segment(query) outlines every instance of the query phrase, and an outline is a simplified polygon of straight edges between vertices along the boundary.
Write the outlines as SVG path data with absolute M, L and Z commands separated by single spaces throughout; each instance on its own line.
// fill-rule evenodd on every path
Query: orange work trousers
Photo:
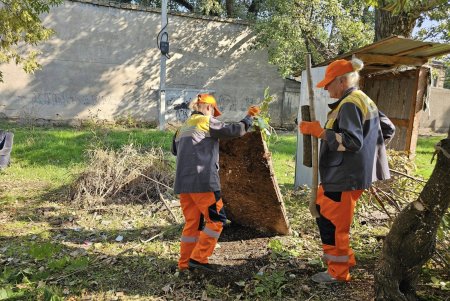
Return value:
M 321 239 L 323 244 L 324 260 L 328 266 L 328 273 L 335 278 L 342 281 L 349 281 L 350 277 L 349 268 L 355 265 L 356 263 L 353 251 L 350 247 L 349 242 L 349 234 L 356 203 L 363 191 L 359 190 L 339 192 L 328 192 L 324 191 L 322 185 L 320 185 L 317 193 L 316 206 L 320 215 L 316 220 L 319 228 Z
M 215 192 L 191 193 L 180 193 L 180 202 L 185 220 L 185 225 L 182 232 L 180 247 L 180 258 L 178 262 L 179 269 L 187 269 L 188 265 L 189 259 L 193 259 L 201 263 L 208 263 L 208 259 L 212 254 L 216 245 L 224 225 L 226 222 L 226 217 L 222 201 L 219 190 Z

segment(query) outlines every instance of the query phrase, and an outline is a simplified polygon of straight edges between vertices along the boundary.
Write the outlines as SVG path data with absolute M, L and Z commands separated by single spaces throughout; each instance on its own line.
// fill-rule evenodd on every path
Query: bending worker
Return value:
M 242 136 L 249 130 L 253 120 L 253 116 L 257 115 L 260 111 L 258 107 L 252 106 L 248 109 L 248 115 L 237 124 L 226 124 L 216 119 L 221 113 L 217 107 L 215 98 L 208 94 L 199 94 L 197 98 L 192 101 L 190 107 L 194 112 L 174 135 L 172 146 L 172 153 L 177 156 L 176 164 L 175 193 L 180 194 L 180 202 L 185 220 L 185 224 L 181 238 L 180 255 L 178 266 L 179 270 L 190 269 L 200 269 L 213 272 L 213 268 L 208 262 L 208 257 L 211 256 L 226 221 L 226 217 L 220 192 L 219 165 L 219 138 L 230 138 Z
M 319 158 L 319 170 L 321 182 L 318 188 L 316 204 L 320 217 L 316 220 L 318 225 L 323 246 L 324 260 L 328 266 L 327 271 L 318 273 L 312 276 L 312 280 L 319 283 L 327 283 L 350 280 L 349 268 L 356 264 L 354 254 L 349 245 L 349 233 L 356 202 L 362 194 L 363 190 L 369 188 L 374 181 L 390 178 L 389 170 L 385 146 L 385 140 L 393 138 L 395 127 L 392 123 L 384 114 L 380 112 L 375 104 L 367 95 L 357 88 L 359 80 L 359 71 L 363 66 L 363 62 L 355 58 L 350 61 L 344 60 L 337 60 L 331 63 L 326 69 L 325 78 L 317 84 L 318 89 L 322 87 L 329 92 L 330 97 L 338 100 L 328 105 L 330 109 L 324 129 L 318 121 L 310 122 L 301 122 L 299 127 L 302 134 L 309 134 L 321 139 Z

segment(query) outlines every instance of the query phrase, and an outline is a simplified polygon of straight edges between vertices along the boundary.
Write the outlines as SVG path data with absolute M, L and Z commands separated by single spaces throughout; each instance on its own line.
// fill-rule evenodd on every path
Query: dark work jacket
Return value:
M 393 138 L 395 127 L 389 119 L 382 113 L 368 96 L 358 89 L 350 88 L 341 99 L 329 105 L 331 109 L 329 113 L 325 127 L 326 131 L 326 140 L 321 141 L 319 160 L 319 169 L 321 181 L 325 191 L 339 192 L 343 191 L 360 190 L 368 188 L 374 181 L 388 179 L 390 175 L 385 145 L 385 140 Z
M 175 193 L 185 193 L 212 192 L 221 190 L 219 175 L 219 138 L 230 138 L 242 136 L 247 132 L 251 125 L 253 119 L 248 115 L 239 123 L 231 124 L 227 124 L 212 117 L 206 116 L 200 112 L 194 111 L 190 117 L 177 131 L 173 137 L 172 148 L 172 153 L 177 156 L 176 165 L 176 173 L 174 189 Z

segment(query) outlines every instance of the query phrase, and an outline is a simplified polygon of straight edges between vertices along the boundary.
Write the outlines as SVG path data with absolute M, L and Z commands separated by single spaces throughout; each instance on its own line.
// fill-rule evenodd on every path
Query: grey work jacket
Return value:
M 251 116 L 246 116 L 240 123 L 226 124 L 212 117 L 206 116 L 199 112 L 194 111 L 188 120 L 178 129 L 173 138 L 172 147 L 172 153 L 177 156 L 176 163 L 176 175 L 174 189 L 175 193 L 188 193 L 217 191 L 221 191 L 219 175 L 219 138 L 230 138 L 242 136 L 247 132 L 251 125 L 252 121 Z
M 319 160 L 319 169 L 321 181 L 325 191 L 336 192 L 367 189 L 375 181 L 390 178 L 389 169 L 385 145 L 385 140 L 392 138 L 395 132 L 395 127 L 389 119 L 380 111 L 372 100 L 361 91 L 353 88 L 346 91 L 343 97 L 336 102 L 329 105 L 331 110 L 328 114 L 328 119 L 325 126 L 326 132 L 326 140 L 321 141 Z

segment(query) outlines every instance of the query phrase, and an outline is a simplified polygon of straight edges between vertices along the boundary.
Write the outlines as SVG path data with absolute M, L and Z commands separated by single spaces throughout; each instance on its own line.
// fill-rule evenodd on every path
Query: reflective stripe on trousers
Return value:
M 323 257 L 328 266 L 328 273 L 337 279 L 346 281 L 350 280 L 349 268 L 355 265 L 356 263 L 353 251 L 349 245 L 349 233 L 356 202 L 363 192 L 362 190 L 339 192 L 325 192 L 320 184 L 317 194 L 316 205 L 321 217 L 316 219 L 319 229 L 323 246 L 324 255 Z
M 188 263 L 190 258 L 202 263 L 208 263 L 208 257 L 212 254 L 223 227 L 226 220 L 226 216 L 223 207 L 223 203 L 220 197 L 220 191 L 216 192 L 194 193 L 184 193 L 180 194 L 180 202 L 185 220 L 185 225 L 182 233 L 180 245 L 180 258 L 178 263 L 179 269 L 184 269 L 188 267 Z M 204 219 L 205 225 L 202 224 Z

